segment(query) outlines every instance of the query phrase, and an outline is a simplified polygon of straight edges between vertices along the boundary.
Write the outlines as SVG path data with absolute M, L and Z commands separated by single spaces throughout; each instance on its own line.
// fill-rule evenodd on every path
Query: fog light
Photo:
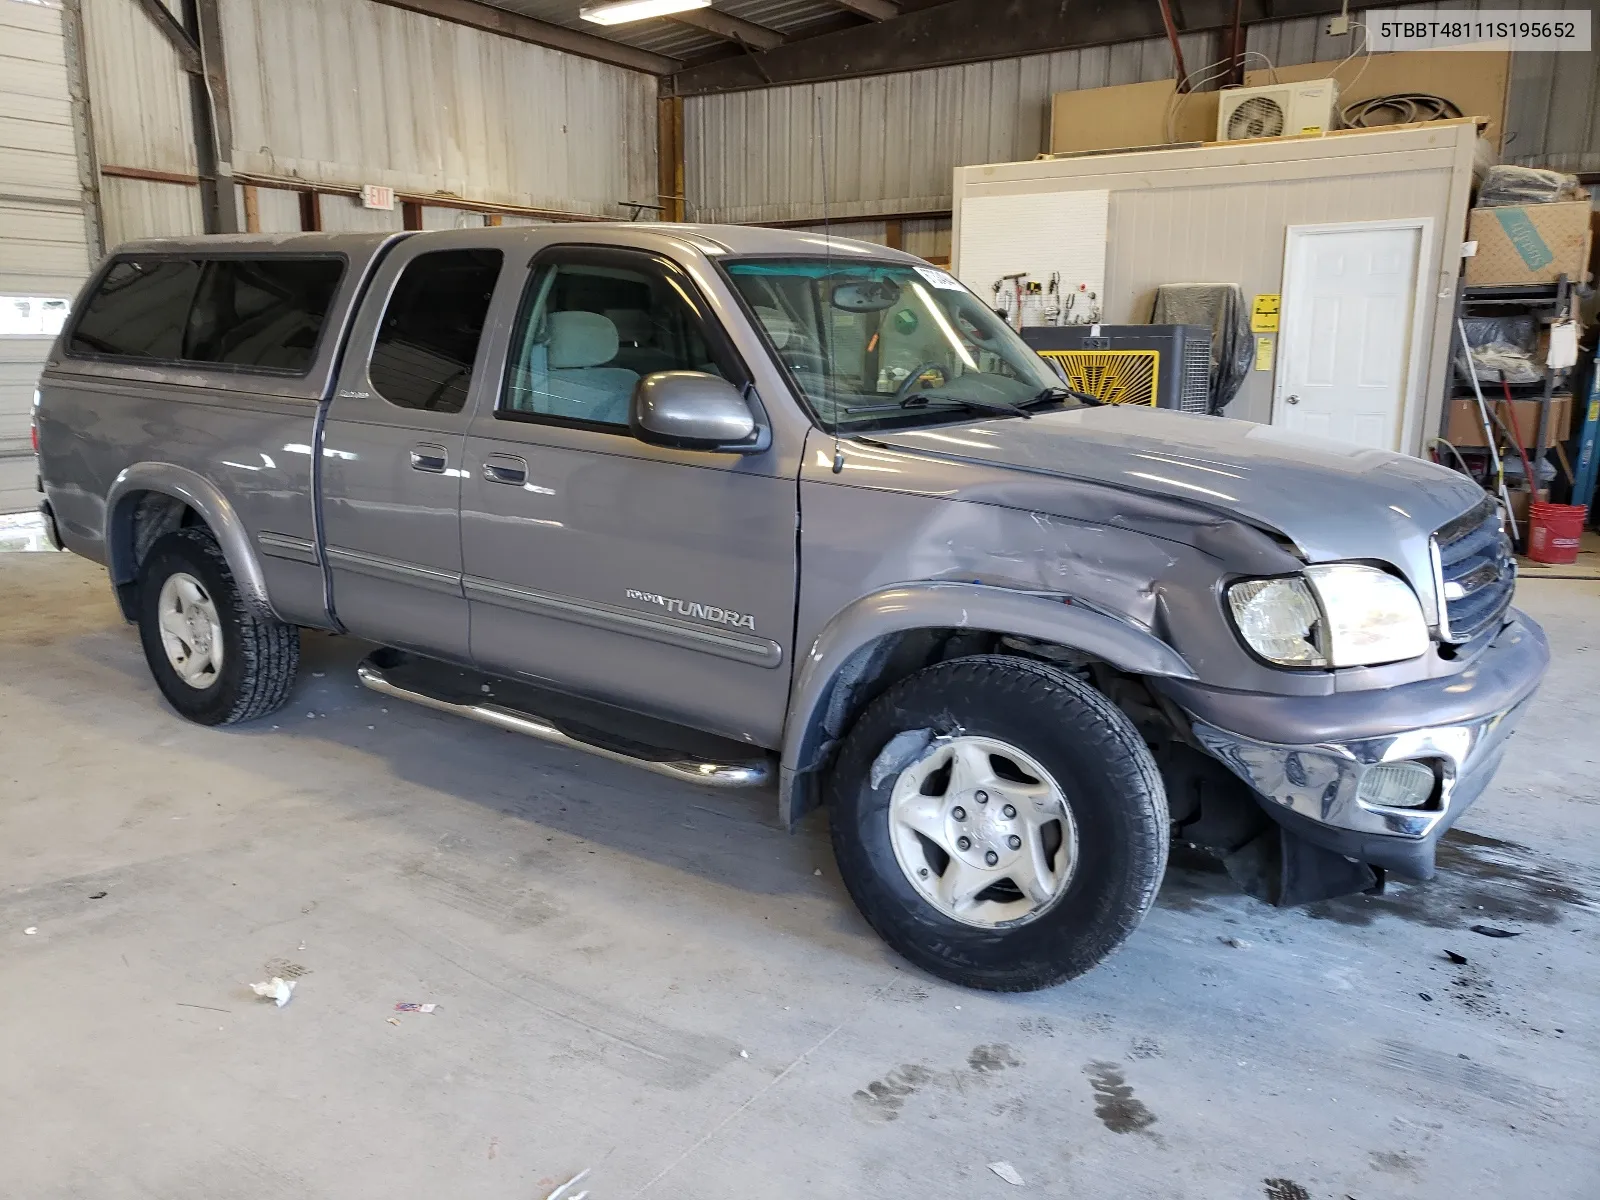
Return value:
M 1434 771 L 1428 766 L 1417 762 L 1397 762 L 1374 766 L 1363 775 L 1358 790 L 1358 799 L 1365 804 L 1384 807 L 1409 808 L 1423 806 L 1432 797 L 1435 781 Z

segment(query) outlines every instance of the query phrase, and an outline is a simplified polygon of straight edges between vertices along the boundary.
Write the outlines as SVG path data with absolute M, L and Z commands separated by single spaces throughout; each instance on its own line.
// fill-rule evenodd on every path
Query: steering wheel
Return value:
M 937 370 L 943 379 L 948 383 L 948 374 L 940 363 L 933 361 L 928 361 L 920 364 L 909 374 L 896 390 L 893 396 L 893 400 L 896 404 L 904 405 L 909 398 L 914 387 L 924 374 L 931 370 Z

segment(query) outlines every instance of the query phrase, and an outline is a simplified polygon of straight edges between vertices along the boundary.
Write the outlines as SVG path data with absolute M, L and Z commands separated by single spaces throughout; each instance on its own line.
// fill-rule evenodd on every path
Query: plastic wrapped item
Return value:
M 1150 324 L 1188 324 L 1208 326 L 1212 329 L 1210 413 L 1217 414 L 1236 396 L 1251 368 L 1255 347 L 1242 291 L 1237 284 L 1163 284 L 1158 287 Z
M 1538 325 L 1534 317 L 1527 315 L 1469 317 L 1464 319 L 1470 364 L 1458 354 L 1455 363 L 1457 373 L 1462 380 L 1470 380 L 1473 371 L 1481 382 L 1498 383 L 1503 375 L 1510 384 L 1534 384 L 1544 379 L 1545 369 L 1538 351 Z
M 1589 199 L 1588 195 L 1575 176 L 1555 171 L 1507 164 L 1488 167 L 1476 201 L 1476 207 L 1498 207 L 1550 203 Z

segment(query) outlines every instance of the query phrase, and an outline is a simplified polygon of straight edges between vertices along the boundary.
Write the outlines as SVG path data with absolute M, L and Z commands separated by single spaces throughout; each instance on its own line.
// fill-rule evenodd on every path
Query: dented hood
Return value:
M 1482 501 L 1483 492 L 1467 477 L 1424 460 L 1243 421 L 1142 407 L 1106 406 L 964 424 L 953 434 L 949 427 L 890 431 L 872 435 L 872 441 L 900 450 L 1088 482 L 1155 495 L 1237 517 L 1290 539 L 1309 562 L 1367 558 L 1392 562 L 1412 576 L 1426 561 L 1428 535 Z

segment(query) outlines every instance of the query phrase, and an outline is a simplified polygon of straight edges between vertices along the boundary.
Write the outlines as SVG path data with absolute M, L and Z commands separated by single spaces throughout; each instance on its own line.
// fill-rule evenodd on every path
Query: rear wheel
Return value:
M 152 545 L 141 566 L 139 580 L 139 629 L 146 660 L 161 691 L 182 716 L 204 725 L 230 724 L 275 712 L 288 698 L 298 666 L 299 631 L 242 596 L 217 542 L 208 529 L 189 527 L 164 535 Z
M 1072 978 L 1095 966 L 1130 935 L 1152 902 L 1164 871 L 1168 840 L 1167 803 L 1154 760 L 1129 719 L 1098 691 L 1057 668 L 1028 659 L 994 656 L 954 660 L 925 669 L 895 684 L 865 712 L 844 742 L 833 773 L 832 837 L 846 887 L 869 922 L 894 949 L 932 974 L 966 986 L 1005 991 L 1037 989 Z

